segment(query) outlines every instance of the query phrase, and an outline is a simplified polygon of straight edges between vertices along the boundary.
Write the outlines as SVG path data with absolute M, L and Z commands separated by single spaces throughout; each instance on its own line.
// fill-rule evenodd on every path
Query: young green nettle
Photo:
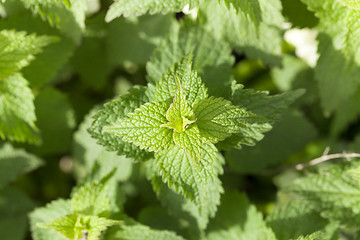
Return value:
M 174 71 L 170 76 L 164 76 L 157 86 L 155 93 L 155 101 L 145 104 L 128 115 L 128 118 L 121 119 L 111 125 L 104 128 L 104 131 L 115 135 L 119 137 L 123 140 L 134 144 L 139 147 L 148 151 L 159 152 L 169 149 L 175 146 L 186 151 L 187 154 L 198 164 L 201 160 L 201 144 L 213 144 L 224 139 L 234 133 L 241 131 L 242 123 L 254 120 L 255 115 L 245 110 L 232 105 L 229 101 L 221 98 L 207 97 L 207 91 L 196 72 L 182 83 Z M 171 92 L 175 85 L 176 89 L 171 105 L 166 101 L 159 101 L 158 99 L 164 100 L 163 96 L 157 96 L 167 90 L 166 95 Z

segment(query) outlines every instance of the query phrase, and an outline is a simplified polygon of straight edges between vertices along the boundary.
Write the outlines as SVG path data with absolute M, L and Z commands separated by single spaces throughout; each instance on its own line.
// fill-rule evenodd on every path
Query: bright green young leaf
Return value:
M 320 239 L 322 238 L 319 238 L 323 236 L 322 232 L 314 232 L 314 233 L 306 235 L 307 236 L 301 236 L 296 239 L 297 240 L 315 240 Z
M 258 121 L 262 121 L 262 119 L 251 113 L 246 111 L 245 109 L 241 109 L 232 105 L 231 102 L 222 98 L 217 98 L 211 97 L 196 102 L 194 105 L 194 109 L 196 120 L 197 118 L 196 124 L 199 128 L 201 137 L 207 142 L 215 143 L 224 139 L 232 134 L 240 131 L 242 127 L 248 124 L 254 123 Z
M 17 72 L 22 68 L 26 66 L 34 59 L 34 55 L 41 52 L 41 48 L 55 41 L 57 39 L 52 37 L 42 36 L 37 37 L 35 34 L 30 35 L 26 35 L 26 32 L 19 32 L 4 30 L 0 31 L 0 79 L 4 78 L 13 74 Z
M 134 16 L 138 16 L 143 15 L 148 12 L 151 14 L 160 13 L 176 12 L 181 11 L 188 3 L 190 9 L 198 5 L 203 0 L 170 0 L 166 1 L 146 0 L 134 0 L 130 1 L 124 0 L 116 0 L 110 7 L 107 13 L 106 17 L 106 21 L 109 22 L 118 17 L 123 15 L 125 17 Z
M 137 222 L 126 216 L 122 216 L 121 218 L 125 223 L 118 226 L 115 226 L 107 231 L 106 234 L 105 239 L 122 240 L 136 240 L 140 239 L 155 240 L 184 240 L 183 238 L 177 235 L 173 232 L 164 230 L 155 230 L 148 227 Z
M 155 153 L 155 161 L 164 182 L 168 184 L 170 188 L 174 189 L 178 193 L 182 193 L 185 197 L 194 201 L 198 207 L 200 216 L 205 217 L 209 217 L 214 215 L 216 211 L 216 207 L 219 203 L 220 195 L 222 191 L 221 183 L 217 177 L 220 170 L 218 168 L 222 164 L 218 162 L 217 149 L 211 144 L 202 144 L 200 147 L 201 153 L 199 163 L 196 163 L 192 157 L 187 152 L 176 145 L 167 150 Z
M 49 229 L 43 228 L 38 225 L 42 224 L 47 223 L 63 217 L 72 213 L 70 200 L 64 200 L 60 199 L 60 200 L 53 201 L 44 207 L 35 209 L 29 216 L 30 220 L 30 225 L 32 237 L 35 240 L 50 240 L 48 239 L 57 240 L 64 240 L 64 237 L 60 234 Z
M 196 71 L 193 70 L 192 63 L 194 56 L 190 50 L 179 62 L 175 63 L 173 67 L 168 70 L 168 72 L 163 74 L 160 81 L 157 81 L 155 90 L 154 99 L 158 101 L 168 101 L 173 99 L 175 94 L 178 90 L 179 86 L 178 82 L 181 82 L 181 89 L 184 93 L 186 97 L 187 102 L 192 106 L 197 99 L 197 101 L 207 97 L 207 89 L 201 79 L 198 75 Z
M 122 138 L 104 131 L 104 127 L 109 126 L 113 123 L 125 118 L 127 114 L 132 112 L 139 107 L 149 101 L 149 99 L 146 93 L 146 88 L 144 87 L 137 86 L 130 89 L 128 94 L 124 95 L 119 98 L 107 103 L 104 108 L 94 115 L 94 121 L 92 125 L 89 129 L 91 136 L 98 139 L 98 143 L 106 147 L 107 151 L 116 151 L 120 155 L 125 155 L 131 158 L 139 160 L 145 160 L 151 157 L 152 155 L 144 150 L 141 149 L 132 143 L 123 141 Z
M 174 131 L 173 136 L 174 141 L 177 146 L 186 151 L 196 163 L 200 163 L 198 162 L 201 161 L 201 144 L 202 144 L 199 130 L 197 126 L 195 125 L 190 125 L 185 131 L 179 132 Z
M 168 37 L 161 42 L 154 51 L 152 57 L 146 66 L 149 82 L 154 84 L 161 80 L 164 73 L 168 72 L 168 69 L 178 62 L 185 56 L 188 56 L 189 52 L 193 51 L 194 57 L 192 60 L 193 64 L 193 70 L 197 72 L 208 89 L 210 95 L 225 97 L 229 95 L 229 88 L 232 76 L 232 67 L 234 59 L 231 55 L 231 50 L 229 46 L 221 40 L 217 40 L 211 34 L 200 27 L 190 24 L 184 24 L 180 26 L 174 26 Z M 189 102 L 192 102 L 192 97 L 187 94 L 186 89 L 191 86 L 187 84 L 180 74 L 176 73 L 183 85 Z M 176 66 L 174 72 L 178 72 L 178 68 L 188 69 L 190 64 L 186 68 L 186 59 L 184 63 Z M 176 85 L 174 79 L 171 90 L 176 92 Z M 196 83 L 195 88 L 204 89 Z M 194 74 L 192 78 L 198 78 Z M 171 92 L 168 94 L 174 94 Z
M 8 239 L 13 240 L 21 240 L 25 239 L 26 234 L 28 230 L 28 214 L 35 206 L 34 202 L 25 194 L 15 188 L 10 187 L 6 187 L 0 190 L 0 233 Z
M 101 233 L 111 226 L 116 225 L 121 223 L 121 221 L 113 220 L 99 217 L 95 216 L 84 216 L 76 214 L 70 214 L 72 215 L 67 215 L 53 221 L 49 223 L 41 224 L 40 226 L 50 229 L 59 233 L 64 236 L 68 239 L 82 239 L 85 235 L 87 240 L 96 240 L 100 238 Z
M 17 73 L 5 78 L 0 79 L 0 139 L 8 139 L 12 141 L 39 143 L 40 141 L 38 134 L 38 130 L 34 123 L 36 119 L 33 94 L 31 90 L 28 86 L 28 82 L 23 78 L 21 74 Z
M 199 24 L 204 24 L 204 27 L 217 39 L 226 40 L 237 52 L 242 53 L 244 52 L 250 59 L 261 59 L 264 63 L 272 65 L 280 65 L 281 61 L 282 25 L 284 21 L 281 12 L 281 4 L 280 0 L 258 0 L 259 7 L 262 15 L 261 21 L 258 27 L 254 27 L 254 24 L 249 24 L 248 15 L 244 14 L 238 14 L 236 9 L 233 6 L 233 4 L 229 4 L 229 9 L 223 4 L 219 4 L 219 0 L 209 0 L 200 6 L 198 20 Z M 235 1 L 239 4 L 245 4 L 250 1 L 241 0 L 243 1 Z M 254 3 L 257 1 L 252 1 L 250 2 Z
M 358 225 L 360 222 L 359 214 L 360 210 L 360 193 L 359 182 L 352 177 L 346 170 L 339 166 L 335 166 L 331 168 L 323 170 L 320 174 L 312 174 L 305 178 L 300 179 L 292 186 L 287 189 L 288 190 L 306 198 L 319 210 L 320 210 L 323 216 L 332 220 L 338 220 L 346 224 L 353 226 Z
M 245 195 L 234 192 L 230 192 L 224 194 L 221 200 L 221 204 L 215 218 L 210 221 L 207 232 L 206 240 L 218 240 L 222 239 L 237 240 L 256 240 L 260 239 L 265 240 L 275 240 L 276 238 L 273 232 L 268 228 L 263 220 L 262 214 L 258 212 L 254 206 L 250 205 L 249 201 Z
M 284 240 L 295 239 L 302 235 L 306 235 L 323 229 L 326 225 L 327 221 L 321 217 L 319 212 L 318 212 L 312 207 L 310 203 L 300 200 L 292 201 L 285 205 L 281 205 L 274 210 L 266 219 L 267 225 L 271 227 L 276 236 L 278 240 Z
M 352 9 L 359 10 L 360 10 L 360 1 L 358 0 L 338 0 L 342 3 L 348 7 Z
M 166 103 L 163 102 L 159 103 L 146 103 L 132 113 L 128 113 L 129 118 L 121 119 L 109 126 L 105 127 L 104 131 L 112 134 L 126 141 L 130 142 L 143 149 L 150 151 L 158 151 L 168 149 L 173 144 L 172 135 L 172 130 L 166 127 L 162 127 L 163 124 L 167 123 L 166 114 L 168 107 Z
M 109 176 L 107 176 L 99 182 L 92 182 L 94 183 L 89 182 L 85 183 L 85 185 L 75 189 L 72 193 L 71 198 L 71 206 L 74 213 L 83 215 L 104 217 L 108 217 L 110 210 L 109 188 L 108 179 Z
M 56 26 L 58 28 L 69 37 L 76 43 L 79 44 L 81 39 L 82 32 L 85 27 L 85 13 L 87 6 L 86 0 L 70 0 L 71 5 L 69 9 L 63 1 L 45 0 L 21 0 L 27 8 L 29 8 L 36 14 L 40 15 L 44 20 L 48 21 L 50 25 Z
M 0 189 L 12 181 L 19 175 L 24 173 L 29 172 L 37 168 L 43 164 L 42 160 L 34 155 L 28 153 L 21 149 L 17 149 L 13 148 L 10 144 L 5 144 L 0 147 Z

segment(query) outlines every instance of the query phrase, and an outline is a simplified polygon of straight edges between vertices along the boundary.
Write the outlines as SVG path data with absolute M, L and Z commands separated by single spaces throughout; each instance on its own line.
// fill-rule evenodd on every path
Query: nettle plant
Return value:
M 0 238 L 7 240 L 99 240 L 183 240 L 263 239 L 278 240 L 319 240 L 360 239 L 360 166 L 359 162 L 360 96 L 360 3 L 356 0 L 114 0 L 2 0 L 0 7 Z

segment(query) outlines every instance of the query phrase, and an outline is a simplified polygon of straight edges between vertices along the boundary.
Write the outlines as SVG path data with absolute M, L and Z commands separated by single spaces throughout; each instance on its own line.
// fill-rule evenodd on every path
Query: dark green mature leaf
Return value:
M 46 154 L 62 153 L 68 151 L 70 148 L 72 132 L 75 126 L 75 119 L 73 110 L 66 95 L 54 88 L 48 87 L 41 91 L 35 100 L 36 112 L 38 119 L 37 123 L 40 130 L 43 142 L 40 148 L 33 148 L 33 150 L 39 153 Z
M 54 25 L 58 28 L 75 42 L 80 43 L 82 32 L 85 27 L 85 18 L 86 4 L 86 0 L 70 0 L 71 5 L 69 9 L 63 1 L 43 0 L 21 0 L 27 8 L 29 8 L 35 13 L 40 15 L 44 19 L 48 21 L 50 25 Z
M 344 171 L 343 167 L 337 166 L 333 166 L 332 168 L 326 169 L 317 174 L 312 174 L 305 178 L 297 180 L 294 185 L 288 188 L 287 190 L 295 193 L 304 197 L 308 200 L 321 212 L 323 216 L 332 220 L 337 220 L 354 227 L 360 223 L 359 213 L 360 211 L 360 193 L 359 182 L 353 178 L 346 170 Z
M 221 204 L 215 218 L 211 220 L 207 230 L 207 236 L 203 239 L 210 240 L 231 239 L 238 240 L 254 240 L 261 239 L 268 240 L 266 239 L 276 240 L 275 236 L 271 229 L 267 227 L 261 214 L 256 209 L 252 204 L 251 206 L 247 198 L 244 194 L 240 194 L 236 192 L 228 192 L 221 198 Z
M 227 162 L 229 163 L 230 167 L 238 172 L 245 173 L 256 173 L 266 168 L 271 166 L 275 167 L 282 163 L 290 156 L 300 151 L 311 141 L 315 139 L 317 130 L 314 127 L 307 119 L 298 112 L 291 111 L 284 114 L 283 118 L 274 124 L 274 128 L 268 133 L 261 142 L 257 143 L 256 147 L 244 146 L 240 149 L 231 149 L 225 153 Z
M 114 135 L 104 132 L 103 128 L 127 116 L 127 114 L 132 112 L 139 107 L 145 103 L 149 101 L 146 91 L 146 87 L 135 87 L 130 89 L 129 93 L 120 97 L 120 98 L 112 101 L 106 104 L 104 109 L 97 113 L 94 117 L 94 121 L 89 131 L 93 138 L 98 139 L 98 143 L 106 147 L 107 150 L 112 151 L 116 151 L 120 155 L 125 155 L 131 158 L 139 160 L 145 160 L 152 156 L 152 154 L 140 149 L 140 148 L 133 144 L 124 141 L 120 138 Z
M 231 55 L 231 50 L 229 46 L 221 40 L 217 40 L 208 32 L 199 27 L 194 26 L 190 24 L 180 26 L 175 26 L 172 30 L 167 38 L 161 42 L 155 50 L 150 60 L 146 66 L 149 81 L 152 85 L 161 80 L 161 76 L 168 71 L 168 69 L 186 55 L 193 50 L 194 55 L 193 64 L 193 69 L 197 71 L 206 86 L 209 90 L 209 95 L 220 96 L 225 97 L 229 95 L 229 90 L 232 72 L 232 67 L 234 59 Z
M 9 144 L 4 144 L 0 149 L 0 189 L 12 181 L 19 175 L 24 173 L 29 172 L 37 168 L 43 164 L 42 160 L 34 155 L 28 153 L 21 149 L 15 149 Z
M 39 143 L 40 141 L 38 134 L 38 130 L 34 123 L 36 119 L 34 103 L 33 104 L 34 97 L 31 90 L 28 86 L 28 82 L 23 78 L 21 74 L 17 73 L 5 78 L 0 79 L 0 136 L 1 139 L 8 139 L 12 141 Z
M 283 20 L 281 13 L 281 2 L 278 0 L 259 0 L 258 2 L 262 16 L 262 20 L 257 29 L 254 25 L 249 23 L 246 15 L 242 14 L 237 14 L 237 11 L 230 5 L 228 10 L 223 4 L 219 5 L 218 1 L 214 0 L 211 0 L 200 6 L 199 15 L 198 19 L 200 23 L 203 22 L 206 29 L 213 34 L 218 39 L 223 39 L 230 43 L 231 46 L 239 52 L 243 52 L 249 57 L 253 59 L 259 59 L 267 64 L 276 65 L 281 65 L 281 45 L 282 41 L 281 32 Z M 237 1 L 241 3 L 245 1 Z
M 13 240 L 22 240 L 25 238 L 28 227 L 28 220 L 27 216 L 28 212 L 32 210 L 35 205 L 31 199 L 23 193 L 14 188 L 7 187 L 0 190 L 0 232 L 6 239 Z
M 134 16 L 138 16 L 143 15 L 148 12 L 151 14 L 160 13 L 176 12 L 181 11 L 188 3 L 190 8 L 198 5 L 203 0 L 170 0 L 166 1 L 146 0 L 134 0 L 130 1 L 122 0 L 116 0 L 110 7 L 107 13 L 106 17 L 106 21 L 109 22 L 118 17 L 122 15 L 125 17 Z
M 306 235 L 323 229 L 326 225 L 327 221 L 321 217 L 319 213 L 307 202 L 299 200 L 293 201 L 285 205 L 281 205 L 274 210 L 266 219 L 267 224 L 271 227 L 275 234 L 278 240 L 282 240 L 295 239 L 302 235 Z
M 30 224 L 32 236 L 33 240 L 50 240 L 48 239 L 57 240 L 65 240 L 60 234 L 49 229 L 43 228 L 38 225 L 38 224 L 50 222 L 67 215 L 72 214 L 71 205 L 70 200 L 64 200 L 60 199 L 52 202 L 41 208 L 38 208 L 30 214 Z

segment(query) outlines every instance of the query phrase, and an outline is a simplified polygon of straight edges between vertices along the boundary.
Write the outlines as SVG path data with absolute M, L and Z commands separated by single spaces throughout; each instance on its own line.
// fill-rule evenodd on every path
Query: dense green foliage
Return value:
M 136 240 L 220 240 L 224 239 L 315 240 L 359 239 L 360 235 L 360 29 L 360 1 L 356 0 L 132 0 L 2 0 L 0 7 L 0 238 L 7 240 L 84 240 L 109 239 Z

